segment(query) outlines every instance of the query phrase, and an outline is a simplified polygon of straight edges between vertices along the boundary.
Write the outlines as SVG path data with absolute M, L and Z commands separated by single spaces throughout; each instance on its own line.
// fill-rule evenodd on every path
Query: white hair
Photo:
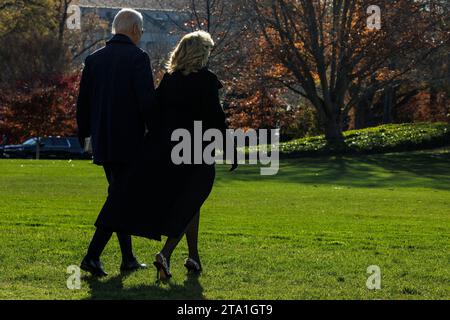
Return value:
M 112 26 L 112 34 L 122 33 L 123 32 L 127 33 L 132 31 L 135 25 L 137 25 L 141 31 L 143 28 L 143 17 L 141 13 L 135 10 L 127 8 L 124 8 L 118 12 L 114 19 Z

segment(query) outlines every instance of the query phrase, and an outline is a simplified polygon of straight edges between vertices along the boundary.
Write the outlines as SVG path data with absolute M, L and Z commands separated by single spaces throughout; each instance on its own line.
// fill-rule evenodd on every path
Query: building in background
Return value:
M 141 42 L 139 46 L 148 52 L 153 61 L 160 61 L 165 58 L 171 50 L 175 46 L 181 35 L 175 25 L 182 22 L 183 16 L 182 12 L 168 9 L 154 8 L 133 8 L 142 13 L 144 20 L 144 33 Z M 94 14 L 109 24 L 109 30 L 111 30 L 113 20 L 115 16 L 121 9 L 121 7 L 108 6 L 86 5 L 80 4 L 81 13 L 82 17 L 89 14 Z M 94 48 L 89 52 L 86 52 L 87 55 L 93 52 Z M 104 37 L 104 34 L 99 34 L 98 37 Z

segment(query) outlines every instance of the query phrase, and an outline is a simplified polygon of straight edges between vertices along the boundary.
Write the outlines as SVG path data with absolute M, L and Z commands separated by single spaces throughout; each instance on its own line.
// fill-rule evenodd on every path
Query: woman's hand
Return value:
M 234 141 L 234 154 L 232 166 L 230 170 L 230 172 L 234 172 L 238 167 L 239 165 L 237 145 L 236 146 L 236 141 Z

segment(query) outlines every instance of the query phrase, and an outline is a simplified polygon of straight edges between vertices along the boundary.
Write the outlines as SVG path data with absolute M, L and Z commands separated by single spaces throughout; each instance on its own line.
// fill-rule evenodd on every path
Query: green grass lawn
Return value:
M 184 241 L 172 259 L 174 278 L 170 285 L 157 285 L 153 268 L 125 277 L 119 275 L 120 255 L 117 240 L 113 238 L 102 259 L 111 276 L 99 281 L 83 276 L 81 291 L 66 288 L 67 266 L 79 264 L 94 230 L 93 224 L 106 195 L 106 182 L 101 169 L 87 162 L 0 160 L 0 299 L 391 299 L 450 299 L 450 152 L 443 151 L 355 157 L 284 160 L 278 177 L 260 177 L 258 167 L 241 167 L 237 173 L 230 174 L 220 166 L 215 188 L 202 213 L 201 236 L 201 251 L 205 272 L 199 279 L 188 278 L 182 265 L 187 252 Z M 138 257 L 150 265 L 161 244 L 144 239 L 135 239 L 135 250 Z M 371 291 L 366 288 L 367 268 L 372 265 L 380 266 L 382 274 L 381 290 Z

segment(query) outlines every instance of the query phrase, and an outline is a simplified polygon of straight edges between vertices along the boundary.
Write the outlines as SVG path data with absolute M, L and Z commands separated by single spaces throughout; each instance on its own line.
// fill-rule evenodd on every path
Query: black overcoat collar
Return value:
M 126 44 L 135 45 L 129 37 L 125 35 L 121 34 L 115 34 L 111 39 L 106 42 L 107 44 L 118 43 L 122 43 Z

